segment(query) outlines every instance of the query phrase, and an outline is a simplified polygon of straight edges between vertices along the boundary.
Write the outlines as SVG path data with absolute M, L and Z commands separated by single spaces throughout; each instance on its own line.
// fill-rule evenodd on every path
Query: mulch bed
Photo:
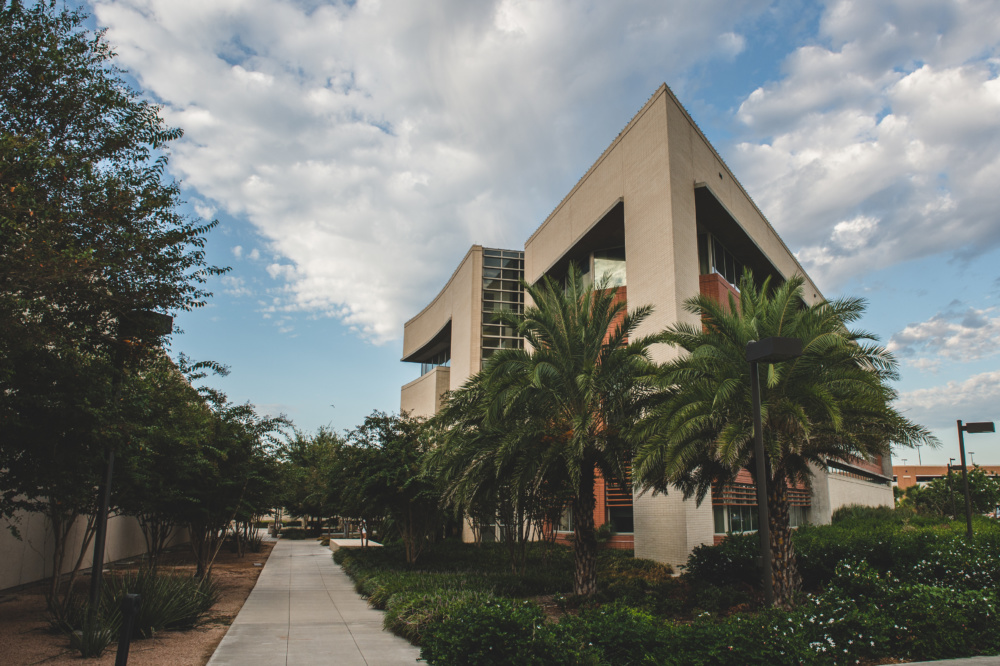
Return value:
M 132 641 L 128 663 L 135 666 L 182 665 L 200 666 L 207 663 L 251 591 L 274 544 L 265 542 L 260 553 L 248 553 L 240 559 L 226 547 L 219 553 L 212 570 L 212 576 L 218 585 L 221 594 L 219 602 L 213 607 L 204 623 L 190 630 L 160 632 L 154 638 Z M 102 657 L 82 660 L 77 651 L 71 650 L 67 636 L 53 630 L 46 616 L 44 595 L 48 584 L 43 582 L 0 594 L 0 663 L 21 665 L 40 664 L 50 665 L 69 664 L 114 664 L 116 644 L 112 644 Z M 168 551 L 161 562 L 160 571 L 193 575 L 195 568 L 193 556 L 188 546 L 179 546 Z M 89 588 L 89 576 L 82 576 L 78 584 L 79 594 L 86 595 Z M 115 569 L 138 567 L 138 559 L 115 563 Z

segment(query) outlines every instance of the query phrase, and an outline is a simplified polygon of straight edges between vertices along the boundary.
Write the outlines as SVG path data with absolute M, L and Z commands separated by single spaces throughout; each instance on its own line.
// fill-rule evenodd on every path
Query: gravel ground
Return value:
M 161 632 L 151 639 L 137 640 L 132 643 L 129 656 L 129 666 L 179 665 L 200 666 L 206 664 L 251 591 L 262 568 L 254 563 L 263 564 L 274 544 L 265 542 L 261 553 L 249 553 L 241 559 L 224 547 L 217 557 L 212 574 L 220 588 L 222 598 L 211 610 L 205 623 L 191 630 Z M 37 584 L 19 590 L 0 594 L 0 663 L 16 665 L 43 664 L 47 665 L 76 664 L 110 665 L 115 663 L 115 643 L 100 658 L 81 660 L 78 652 L 70 650 L 68 640 L 64 635 L 52 630 L 46 618 L 44 596 L 46 584 Z M 194 568 L 190 547 L 182 546 L 167 553 L 161 570 L 193 574 Z M 89 576 L 80 581 L 79 590 L 85 595 L 89 586 Z

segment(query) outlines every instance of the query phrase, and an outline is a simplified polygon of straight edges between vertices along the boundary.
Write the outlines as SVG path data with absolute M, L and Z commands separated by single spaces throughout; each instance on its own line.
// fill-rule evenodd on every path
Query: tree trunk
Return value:
M 595 504 L 594 487 L 595 481 L 593 464 L 584 462 L 578 492 L 572 503 L 572 514 L 574 530 L 574 594 L 589 597 L 595 595 L 597 574 L 597 544 L 595 535 L 594 514 Z
M 59 583 L 61 579 L 62 567 L 65 555 L 66 525 L 67 520 L 50 501 L 48 517 L 53 533 L 52 577 L 49 582 L 49 589 L 47 593 L 47 602 L 48 610 L 53 611 L 62 606 L 59 602 Z M 71 526 L 74 520 L 75 516 L 68 521 Z
M 62 603 L 64 610 L 68 609 L 71 598 L 73 594 L 73 590 L 85 557 L 90 548 L 91 544 L 96 533 L 96 524 L 97 516 L 93 513 L 87 516 L 82 543 L 68 581 L 67 591 Z M 95 575 L 96 570 L 92 566 L 91 575 Z M 71 526 L 76 522 L 76 518 L 74 518 Z
M 793 593 L 800 588 L 801 582 L 798 572 L 795 553 L 792 542 L 789 520 L 789 505 L 786 481 L 783 474 L 779 475 L 768 484 L 768 510 L 770 533 L 770 546 L 772 558 L 772 586 L 775 604 L 780 607 L 787 608 L 791 605 Z

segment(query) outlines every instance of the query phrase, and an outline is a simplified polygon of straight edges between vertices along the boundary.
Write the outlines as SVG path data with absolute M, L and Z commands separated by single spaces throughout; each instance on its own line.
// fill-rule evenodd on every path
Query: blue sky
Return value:
M 944 448 L 920 454 L 924 462 L 944 462 L 957 455 L 954 420 L 1000 420 L 1000 212 L 1000 6 L 993 0 L 884 0 L 812 2 L 499 0 L 360 0 L 351 3 L 310 0 L 93 0 L 87 7 L 117 49 L 120 62 L 186 137 L 172 146 L 171 174 L 181 181 L 193 214 L 221 220 L 209 241 L 209 260 L 234 269 L 212 285 L 216 295 L 208 307 L 178 316 L 173 351 L 230 365 L 232 373 L 215 383 L 233 399 L 287 414 L 302 430 L 351 428 L 373 409 L 396 410 L 400 386 L 416 376 L 418 368 L 400 363 L 402 325 L 437 293 L 471 243 L 518 248 L 663 81 L 669 84 L 827 296 L 862 295 L 871 303 L 862 326 L 876 333 L 901 359 L 900 408 L 939 434 Z M 1000 435 L 974 435 L 967 442 L 977 462 L 1000 464 Z M 916 451 L 896 453 L 914 464 Z

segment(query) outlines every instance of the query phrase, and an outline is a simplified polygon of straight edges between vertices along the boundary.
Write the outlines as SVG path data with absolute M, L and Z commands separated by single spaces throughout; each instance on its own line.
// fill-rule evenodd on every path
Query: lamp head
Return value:
M 968 433 L 991 433 L 995 432 L 995 427 L 994 422 L 974 422 L 972 423 L 967 423 L 961 426 L 962 430 Z
M 752 341 L 747 344 L 746 351 L 746 360 L 750 362 L 771 363 L 788 360 L 801 356 L 803 351 L 801 339 L 796 338 L 771 337 L 758 341 Z

